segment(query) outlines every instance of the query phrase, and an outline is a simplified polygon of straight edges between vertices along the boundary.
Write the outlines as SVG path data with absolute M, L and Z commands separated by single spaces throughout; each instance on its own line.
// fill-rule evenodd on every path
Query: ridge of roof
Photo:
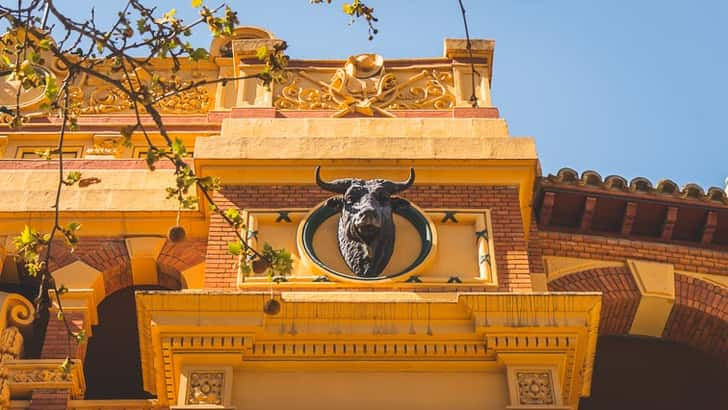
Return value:
M 610 175 L 604 178 L 597 172 L 593 170 L 584 170 L 580 176 L 575 169 L 566 167 L 560 169 L 556 175 L 551 174 L 540 178 L 540 182 L 547 185 L 558 185 L 575 186 L 629 194 L 630 193 L 653 195 L 665 198 L 703 201 L 718 205 L 728 205 L 728 193 L 720 187 L 711 187 L 706 190 L 696 183 L 689 183 L 681 187 L 671 179 L 662 179 L 655 185 L 648 179 L 644 177 L 636 177 L 628 182 L 626 178 L 618 175 Z

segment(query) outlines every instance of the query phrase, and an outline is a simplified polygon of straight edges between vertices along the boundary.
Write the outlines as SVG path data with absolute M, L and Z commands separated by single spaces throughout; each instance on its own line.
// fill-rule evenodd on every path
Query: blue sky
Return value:
M 643 175 L 654 181 L 667 177 L 681 184 L 696 182 L 705 187 L 723 185 L 728 173 L 728 113 L 728 0 L 592 0 L 465 0 L 472 37 L 496 39 L 492 100 L 508 123 L 511 135 L 535 137 L 544 174 L 554 173 L 561 167 L 596 170 L 604 176 L 618 174 L 630 178 Z M 343 1 L 334 0 L 333 5 L 312 5 L 306 0 L 233 1 L 228 1 L 238 12 L 242 24 L 265 27 L 289 42 L 289 54 L 295 58 L 340 58 L 363 52 L 376 52 L 387 58 L 441 56 L 443 37 L 464 37 L 457 0 L 421 1 L 369 0 L 380 20 L 380 34 L 372 41 L 367 41 L 366 28 L 361 22 L 349 27 L 347 17 L 340 12 Z M 74 15 L 96 4 L 98 18 L 115 11 L 113 4 L 124 4 L 119 0 L 60 0 L 59 5 Z M 196 15 L 188 0 L 158 0 L 159 9 L 176 8 L 181 17 Z M 201 29 L 194 42 L 207 47 L 211 38 Z

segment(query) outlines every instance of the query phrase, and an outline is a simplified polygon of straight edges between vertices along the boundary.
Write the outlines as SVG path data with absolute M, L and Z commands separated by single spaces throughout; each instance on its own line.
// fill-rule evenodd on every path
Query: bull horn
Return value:
M 323 181 L 320 176 L 320 166 L 315 167 L 315 180 L 317 185 L 323 189 L 331 192 L 341 194 L 345 193 L 351 184 L 351 179 L 340 179 L 329 182 Z
M 404 191 L 413 185 L 415 180 L 415 173 L 414 168 L 410 168 L 409 176 L 407 180 L 402 182 L 392 182 L 388 181 L 387 190 L 392 194 Z

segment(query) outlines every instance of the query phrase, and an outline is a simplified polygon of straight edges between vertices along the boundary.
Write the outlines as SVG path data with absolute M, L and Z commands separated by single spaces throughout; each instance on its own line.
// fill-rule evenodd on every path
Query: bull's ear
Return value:
M 390 200 L 391 206 L 393 210 L 401 209 L 411 206 L 410 202 L 403 198 L 399 197 L 391 197 Z
M 326 201 L 324 206 L 336 209 L 337 211 L 342 209 L 343 205 L 343 197 L 339 196 L 333 196 L 335 197 L 328 198 Z

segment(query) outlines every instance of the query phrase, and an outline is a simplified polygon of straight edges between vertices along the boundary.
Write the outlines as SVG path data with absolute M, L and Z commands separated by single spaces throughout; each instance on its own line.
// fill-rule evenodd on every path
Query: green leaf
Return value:
M 268 50 L 266 46 L 260 46 L 256 51 L 256 57 L 260 60 L 265 60 L 265 59 L 268 55 Z
M 132 147 L 131 139 L 136 126 L 129 125 L 121 128 L 120 133 L 123 137 L 122 141 L 122 145 L 128 148 Z
M 202 6 L 203 1 L 201 0 L 192 0 L 191 3 L 192 7 L 194 8 L 198 8 Z
M 69 172 L 65 179 L 62 181 L 64 185 L 71 186 L 78 182 L 81 178 L 82 176 L 81 172 L 77 171 L 72 171 L 70 172 Z
M 54 76 L 47 75 L 45 78 L 45 97 L 49 100 L 53 101 L 57 98 L 59 90 Z
M 204 48 L 197 48 L 189 54 L 192 61 L 197 61 L 206 59 L 210 56 L 209 55 L 208 51 Z
M 44 50 L 49 50 L 50 48 L 51 43 L 49 39 L 41 39 L 39 43 L 39 47 Z
M 186 153 L 186 149 L 181 139 L 177 138 L 172 142 L 171 149 L 173 154 L 181 157 L 185 155 Z
M 59 367 L 64 373 L 68 373 L 70 372 L 72 363 L 68 357 L 67 356 Z
M 22 245 L 26 245 L 32 243 L 34 240 L 35 235 L 35 231 L 31 229 L 27 224 L 24 229 L 21 233 L 19 237 L 16 238 L 16 243 L 18 243 Z
M 228 250 L 232 255 L 239 256 L 242 252 L 242 245 L 241 243 L 236 241 L 237 242 L 229 242 L 228 245 Z
M 173 8 L 163 15 L 163 17 L 158 19 L 154 19 L 155 23 L 160 24 L 170 23 L 173 24 L 177 22 L 177 19 L 173 18 L 176 14 L 176 9 Z

